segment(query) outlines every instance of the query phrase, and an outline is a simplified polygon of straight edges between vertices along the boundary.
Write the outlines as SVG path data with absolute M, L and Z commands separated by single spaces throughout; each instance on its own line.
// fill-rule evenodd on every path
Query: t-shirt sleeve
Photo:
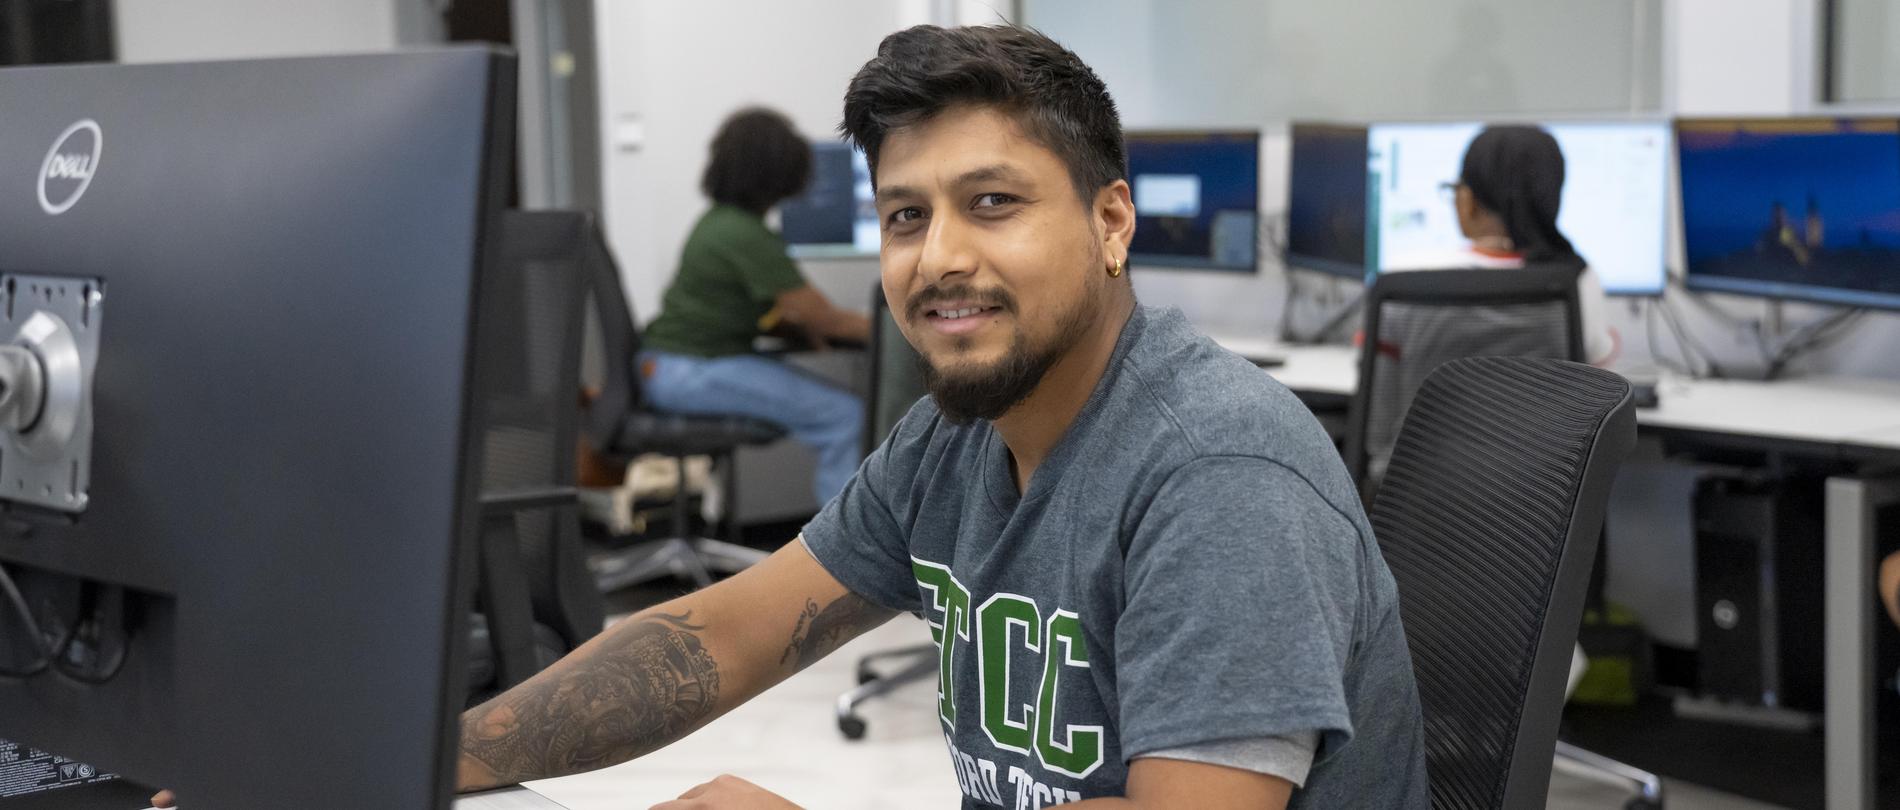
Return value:
M 1190 462 L 1168 477 L 1138 522 L 1126 557 L 1124 612 L 1114 633 L 1124 757 L 1128 758 L 1220 740 L 1319 733 L 1319 760 L 1349 740 L 1352 730 L 1344 679 L 1361 598 L 1362 545 L 1358 525 L 1294 470 L 1261 457 L 1210 457 Z
M 915 407 L 893 431 L 892 437 L 873 451 L 838 496 L 832 499 L 803 529 L 803 544 L 816 560 L 844 586 L 869 601 L 892 610 L 915 613 L 921 604 L 910 558 L 908 536 L 891 506 L 894 487 L 916 475 L 917 460 L 927 439 L 918 423 L 926 421 Z
M 768 231 L 761 230 L 759 234 L 729 243 L 722 252 L 735 269 L 749 297 L 758 302 L 769 303 L 782 293 L 803 287 L 809 284 L 788 254 L 783 241 Z

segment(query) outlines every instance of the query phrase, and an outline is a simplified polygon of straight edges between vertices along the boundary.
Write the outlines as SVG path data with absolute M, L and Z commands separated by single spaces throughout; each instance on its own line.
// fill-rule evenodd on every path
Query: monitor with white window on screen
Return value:
M 878 254 L 880 235 L 867 162 L 861 151 L 839 141 L 820 141 L 812 144 L 813 158 L 810 180 L 804 192 L 779 204 L 781 233 L 793 256 L 803 258 Z
M 1130 249 L 1129 264 L 1136 267 L 1179 268 L 1251 273 L 1257 270 L 1259 132 L 1129 132 L 1125 138 L 1129 180 L 1138 224 Z
M 1365 126 L 1297 123 L 1291 127 L 1287 239 L 1285 262 L 1289 268 L 1315 271 L 1359 280 L 1366 276 L 1367 208 L 1367 157 L 1368 131 Z
M 1565 178 L 1557 224 L 1612 295 L 1659 295 L 1665 287 L 1669 129 L 1663 122 L 1549 122 L 1541 125 L 1556 139 L 1565 159 Z M 1470 244 L 1459 227 L 1449 188 L 1459 179 L 1465 149 L 1485 125 L 1479 122 L 1375 123 L 1369 134 L 1368 265 L 1375 271 L 1455 266 Z
M 1685 283 L 1689 288 L 1853 306 L 1900 309 L 1900 122 L 1892 118 L 1853 119 L 1685 120 L 1677 124 L 1686 265 Z

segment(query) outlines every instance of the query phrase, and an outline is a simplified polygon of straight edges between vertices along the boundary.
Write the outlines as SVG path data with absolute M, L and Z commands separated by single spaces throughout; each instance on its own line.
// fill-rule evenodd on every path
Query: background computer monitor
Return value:
M 1558 141 L 1567 169 L 1557 225 L 1598 276 L 1606 292 L 1613 295 L 1660 295 L 1666 281 L 1666 245 L 1669 136 L 1667 125 L 1660 122 L 1552 122 L 1541 125 Z M 1458 180 L 1466 147 L 1485 125 L 1479 122 L 1380 124 L 1371 127 L 1369 163 L 1372 183 L 1369 201 L 1371 263 L 1379 270 L 1442 267 L 1464 252 L 1469 243 L 1459 230 L 1453 202 L 1442 184 Z
M 1128 262 L 1135 267 L 1170 267 L 1245 272 L 1257 271 L 1259 136 L 1257 132 L 1128 133 L 1125 138 L 1129 177 L 1138 222 Z
M 1857 306 L 1900 309 L 1900 121 L 1885 119 L 1684 120 L 1677 125 L 1686 265 L 1685 284 L 1691 288 Z
M 811 180 L 804 192 L 781 203 L 779 209 L 781 233 L 795 256 L 821 256 L 843 254 L 878 254 L 880 245 L 880 235 L 867 162 L 862 152 L 847 144 L 835 141 L 820 141 L 812 144 L 813 157 Z
M 515 60 L 480 47 L 392 54 L 197 64 L 0 69 L 0 181 L 0 205 L 0 274 L 11 312 L 91 302 L 78 327 L 98 339 L 85 508 L 75 513 L 26 509 L 15 486 L 1 494 L 0 564 L 38 582 L 84 580 L 124 599 L 124 644 L 111 643 L 85 671 L 110 678 L 97 685 L 55 670 L 0 683 L 0 736 L 73 758 L 146 785 L 175 788 L 189 807 L 444 807 L 449 799 L 464 667 L 481 457 L 478 391 L 488 373 L 474 356 L 484 284 L 496 217 L 505 203 L 514 128 Z
M 1290 268 L 1307 269 L 1355 279 L 1366 276 L 1367 127 L 1358 126 L 1295 123 L 1291 128 L 1286 264 Z

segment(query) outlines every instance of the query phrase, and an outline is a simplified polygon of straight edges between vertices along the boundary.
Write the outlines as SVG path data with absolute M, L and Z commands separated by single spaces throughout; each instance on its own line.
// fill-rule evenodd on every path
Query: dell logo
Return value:
M 53 143 L 42 162 L 37 181 L 39 205 L 50 215 L 58 215 L 73 207 L 85 193 L 97 170 L 100 159 L 103 138 L 99 125 L 91 119 L 84 119 L 69 126 Z
M 49 179 L 71 179 L 82 180 L 91 178 L 90 155 L 55 155 L 47 175 Z

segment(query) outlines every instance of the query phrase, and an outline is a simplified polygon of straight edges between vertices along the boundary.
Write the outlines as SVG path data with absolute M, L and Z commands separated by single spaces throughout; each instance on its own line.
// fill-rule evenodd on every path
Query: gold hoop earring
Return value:
M 1108 270 L 1108 275 L 1112 278 L 1119 278 L 1123 273 L 1124 267 L 1123 260 L 1118 258 L 1112 268 Z

